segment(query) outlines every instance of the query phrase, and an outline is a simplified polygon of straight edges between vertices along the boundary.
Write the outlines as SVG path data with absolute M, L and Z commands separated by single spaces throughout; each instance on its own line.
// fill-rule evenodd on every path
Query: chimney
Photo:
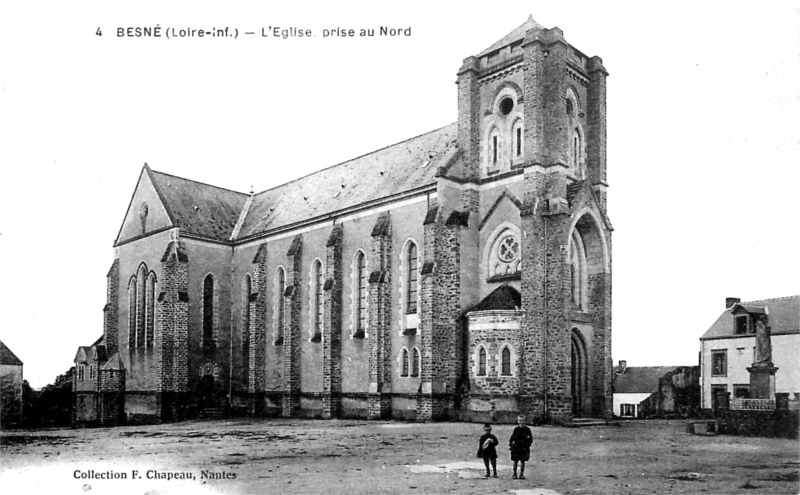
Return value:
M 733 305 L 741 302 L 740 298 L 739 298 L 730 297 L 726 298 L 726 309 L 730 309 Z

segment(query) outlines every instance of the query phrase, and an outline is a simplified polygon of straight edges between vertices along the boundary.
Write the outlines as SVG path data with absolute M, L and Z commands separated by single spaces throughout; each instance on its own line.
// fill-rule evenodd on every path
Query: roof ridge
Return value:
M 151 169 L 150 169 L 153 174 L 159 174 L 164 176 L 178 179 L 183 180 L 197 184 L 234 193 L 240 195 L 249 197 L 251 195 L 244 193 L 227 188 L 206 183 L 191 179 L 186 178 L 163 172 Z
M 320 173 L 346 164 L 368 156 L 385 150 L 437 132 L 449 127 L 457 124 L 457 122 L 453 122 L 438 128 L 403 140 L 363 154 L 324 168 L 315 171 L 308 174 L 277 185 L 275 186 L 255 194 L 255 196 L 261 195 L 292 183 L 297 182 Z
M 750 304 L 755 304 L 772 301 L 785 300 L 795 298 L 800 298 L 800 295 L 792 295 L 788 296 L 783 296 L 781 297 L 764 299 L 748 301 L 743 301 L 739 303 L 743 305 Z

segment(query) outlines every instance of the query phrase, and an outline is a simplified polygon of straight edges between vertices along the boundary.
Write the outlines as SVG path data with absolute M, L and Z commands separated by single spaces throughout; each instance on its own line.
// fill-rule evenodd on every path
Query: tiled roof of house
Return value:
M 255 195 L 236 238 L 243 239 L 265 233 L 271 230 L 394 195 L 435 183 L 437 168 L 448 164 L 456 155 L 457 123 L 442 128 L 328 168 Z
M 490 53 L 525 37 L 526 32 L 531 29 L 545 29 L 533 20 L 532 16 L 530 16 L 524 23 L 513 30 L 505 36 L 477 55 L 477 57 L 480 57 Z
M 225 241 L 229 240 L 242 210 L 249 195 L 154 171 L 150 171 L 152 181 L 172 222 L 183 231 L 189 233 L 216 240 Z
M 657 391 L 660 378 L 666 375 L 677 368 L 677 366 L 659 366 L 657 367 L 627 367 L 622 373 L 615 376 L 613 380 L 613 387 L 614 393 L 651 393 Z
M 474 307 L 469 312 L 481 311 L 502 310 L 518 310 L 521 306 L 521 296 L 519 292 L 510 285 L 504 284 L 493 291 Z
M 753 309 L 749 312 L 758 312 L 767 311 L 768 319 L 772 334 L 796 332 L 800 331 L 800 296 L 789 296 L 787 297 L 745 302 L 724 310 L 718 318 L 702 336 L 701 340 L 724 337 L 734 336 L 734 332 L 732 310 L 740 307 Z M 754 333 L 748 335 L 755 337 Z
M 21 366 L 23 365 L 22 361 L 0 340 L 0 364 L 4 365 Z

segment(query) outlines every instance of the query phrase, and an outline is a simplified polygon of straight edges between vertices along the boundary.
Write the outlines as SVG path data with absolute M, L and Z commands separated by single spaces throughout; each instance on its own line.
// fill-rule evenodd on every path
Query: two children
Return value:
M 526 420 L 525 416 L 519 415 L 517 419 L 518 426 L 514 430 L 509 440 L 509 446 L 513 463 L 513 479 L 524 479 L 525 462 L 529 460 L 530 456 L 530 450 L 533 440 L 532 434 L 530 428 L 525 424 Z M 497 478 L 496 462 L 497 456 L 496 447 L 499 443 L 496 437 L 491 433 L 492 429 L 491 424 L 487 423 L 484 426 L 484 434 L 480 437 L 479 442 L 478 457 L 483 458 L 486 469 L 486 478 L 490 477 L 490 462 L 493 472 L 493 477 Z M 518 470 L 519 464 L 519 475 L 517 474 Z

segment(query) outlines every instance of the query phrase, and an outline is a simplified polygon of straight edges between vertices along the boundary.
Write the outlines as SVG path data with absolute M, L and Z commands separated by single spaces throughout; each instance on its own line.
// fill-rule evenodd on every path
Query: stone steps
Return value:
M 614 421 L 608 421 L 603 418 L 573 418 L 571 423 L 564 425 L 567 427 L 576 428 L 585 427 L 608 426 L 619 426 L 619 423 Z

